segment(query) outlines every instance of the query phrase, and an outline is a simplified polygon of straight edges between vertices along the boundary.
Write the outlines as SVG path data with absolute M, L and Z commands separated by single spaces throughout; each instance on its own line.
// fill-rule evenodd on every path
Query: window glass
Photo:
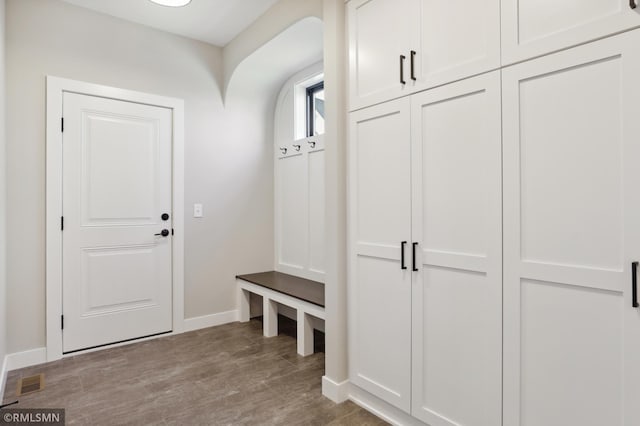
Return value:
M 323 134 L 325 133 L 325 101 L 324 82 L 319 83 L 307 88 L 307 136 L 313 136 Z

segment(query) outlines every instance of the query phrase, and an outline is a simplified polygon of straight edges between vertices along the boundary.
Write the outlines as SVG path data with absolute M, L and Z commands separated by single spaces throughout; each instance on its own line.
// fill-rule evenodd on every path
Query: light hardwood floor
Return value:
M 261 322 L 255 319 L 247 323 L 235 323 L 76 356 L 59 361 L 10 372 L 7 378 L 4 403 L 18 399 L 20 403 L 12 408 L 65 408 L 67 424 L 92 425 L 328 425 L 382 425 L 386 423 L 350 402 L 336 405 L 321 395 L 321 378 L 324 372 L 324 352 L 318 352 L 308 358 L 296 355 L 295 322 L 280 317 L 280 336 L 267 339 L 261 335 Z M 42 391 L 16 398 L 17 381 L 28 376 L 45 373 L 45 387 Z M 321 342 L 317 349 L 323 350 Z

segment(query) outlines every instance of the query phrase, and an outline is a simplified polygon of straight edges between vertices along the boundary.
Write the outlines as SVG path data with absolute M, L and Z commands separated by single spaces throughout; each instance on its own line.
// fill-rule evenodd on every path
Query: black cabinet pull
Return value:
M 632 9 L 636 9 L 637 5 L 635 0 L 630 0 L 630 8 Z
M 637 271 L 639 262 L 635 261 L 637 262 L 632 262 L 632 305 L 635 309 L 636 308 L 640 307 L 640 303 L 638 302 L 637 285 Z
M 404 62 L 406 58 L 406 56 L 404 55 L 400 55 L 400 83 L 405 86 L 406 82 L 404 79 Z
M 407 241 L 402 241 L 401 244 L 401 268 L 402 270 L 406 270 L 407 268 L 405 264 L 405 247 L 407 243 Z
M 420 270 L 417 268 L 416 267 L 416 248 L 418 245 L 417 241 L 412 244 L 412 271 L 416 272 Z
M 418 79 L 415 76 L 415 61 L 416 51 L 411 50 L 411 60 L 410 64 L 411 78 L 414 82 L 415 81 Z

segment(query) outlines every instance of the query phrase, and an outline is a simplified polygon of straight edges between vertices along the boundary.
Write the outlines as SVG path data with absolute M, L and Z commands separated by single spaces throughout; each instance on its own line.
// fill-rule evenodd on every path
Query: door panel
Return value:
M 154 292 L 151 287 L 152 281 L 147 277 L 155 277 L 153 246 L 135 246 L 83 249 L 81 292 L 83 305 L 82 310 L 87 315 L 110 313 L 120 310 L 132 309 L 150 306 L 154 301 L 148 296 Z
M 162 212 L 171 214 L 171 111 L 167 109 L 77 94 L 64 93 L 65 130 L 63 134 L 63 210 L 64 220 L 63 243 L 63 306 L 65 325 L 63 332 L 63 351 L 67 352 L 168 331 L 172 328 L 171 279 L 171 237 L 154 236 L 163 228 L 171 229 L 171 221 L 161 221 Z
M 143 119 L 120 116 L 102 112 L 84 111 L 81 120 L 85 127 L 82 142 L 82 167 L 81 186 L 82 196 L 82 226 L 124 225 L 149 224 L 154 222 L 154 214 L 158 209 L 160 200 L 153 198 L 158 195 L 154 189 L 155 183 L 155 168 L 158 155 L 158 147 L 155 141 L 156 123 Z M 114 164 L 117 164 L 118 173 L 114 173 Z
M 640 67 L 640 33 L 633 31 L 503 70 L 504 158 L 505 189 L 504 196 L 505 267 L 504 272 L 504 425 L 638 425 L 638 414 L 634 407 L 640 397 L 640 344 L 640 312 L 631 306 L 631 262 L 640 258 L 640 195 L 635 187 L 640 180 L 637 163 L 640 153 L 640 127 L 637 116 L 640 105 L 640 91 L 636 82 Z
M 501 299 L 502 295 L 501 264 L 501 148 L 500 75 L 498 71 L 428 91 L 412 97 L 412 138 L 413 242 L 418 244 L 417 260 L 419 267 L 413 278 L 413 297 L 412 415 L 429 424 L 440 425 L 464 424 L 493 426 L 501 423 Z
M 351 382 L 403 410 L 410 412 L 411 351 L 411 270 L 401 268 L 401 242 L 411 240 L 411 178 L 409 165 L 411 156 L 409 99 L 401 99 L 350 114 L 349 211 L 349 263 L 349 369 Z M 409 265 L 409 252 L 406 248 L 406 265 Z
M 623 425 L 621 403 L 623 395 L 623 370 L 620 360 L 624 359 L 623 328 L 624 300 L 618 292 L 533 280 L 521 279 L 521 325 L 520 329 L 521 375 L 522 424 L 543 425 L 577 424 L 582 425 Z M 592 408 L 584 408 L 585 399 L 598 398 L 598 404 Z M 571 418 L 571 423 L 558 420 Z
M 628 0 L 502 0 L 502 40 L 503 64 L 506 65 L 587 42 L 622 31 L 640 26 L 640 8 L 632 9 Z
M 410 93 L 409 74 L 409 50 L 417 42 L 419 23 L 419 10 L 417 0 L 354 0 L 347 4 L 349 40 L 350 111 Z M 401 84 L 400 63 L 400 54 L 406 57 L 403 77 L 407 84 Z
M 416 71 L 418 80 L 415 84 L 415 90 L 422 90 L 501 67 L 500 66 L 500 0 L 459 1 L 419 0 L 420 13 L 420 31 L 417 45 L 413 45 L 409 48 L 416 51 Z

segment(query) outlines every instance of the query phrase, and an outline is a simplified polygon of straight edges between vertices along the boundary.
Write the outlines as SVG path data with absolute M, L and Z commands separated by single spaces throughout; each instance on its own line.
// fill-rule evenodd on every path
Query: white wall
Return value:
M 246 58 L 259 49 L 267 42 L 290 27 L 294 23 L 311 16 L 322 19 L 322 0 L 280 0 L 246 29 L 224 47 L 224 88 L 228 86 L 236 69 Z
M 4 389 L 3 372 L 2 368 L 5 356 L 7 352 L 6 339 L 7 320 L 6 315 L 6 244 L 5 229 L 6 207 L 6 194 L 5 187 L 6 173 L 5 150 L 6 143 L 5 136 L 5 0 L 0 0 L 0 402 L 2 399 L 2 394 Z
M 7 102 L 12 107 L 7 110 L 8 256 L 8 352 L 17 352 L 45 346 L 45 259 L 44 255 L 45 187 L 45 75 L 52 75 L 185 99 L 185 207 L 187 213 L 185 243 L 185 317 L 196 317 L 235 309 L 234 275 L 273 269 L 273 183 L 272 142 L 273 100 L 252 97 L 246 93 L 236 99 L 231 93 L 224 107 L 221 96 L 223 76 L 222 49 L 99 14 L 55 0 L 8 0 L 7 5 Z M 204 203 L 205 218 L 195 219 L 189 215 L 195 202 Z

